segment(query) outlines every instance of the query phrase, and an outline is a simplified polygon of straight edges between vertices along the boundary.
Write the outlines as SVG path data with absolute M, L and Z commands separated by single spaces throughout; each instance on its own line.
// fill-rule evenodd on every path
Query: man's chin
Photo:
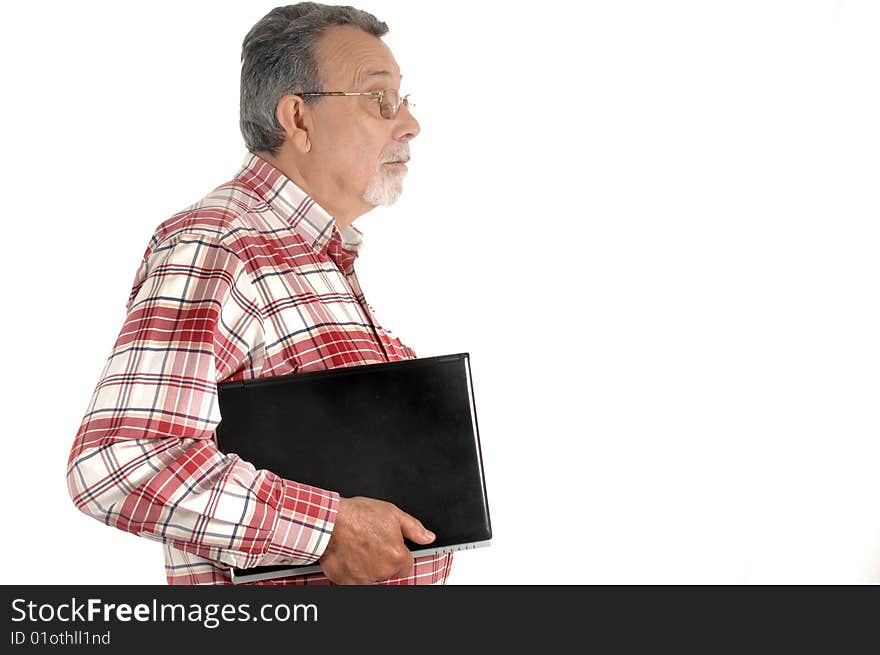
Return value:
M 369 190 L 364 193 L 363 198 L 366 202 L 374 207 L 381 206 L 389 207 L 397 202 L 402 194 L 402 186 L 393 189 Z

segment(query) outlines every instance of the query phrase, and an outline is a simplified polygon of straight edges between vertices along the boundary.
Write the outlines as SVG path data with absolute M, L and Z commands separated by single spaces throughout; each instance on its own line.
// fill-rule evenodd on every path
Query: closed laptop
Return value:
M 259 469 L 267 469 L 287 479 L 338 492 L 344 497 L 365 496 L 390 502 L 417 518 L 437 536 L 427 547 L 405 541 L 415 556 L 488 545 L 492 536 L 468 353 L 450 355 L 218 384 L 218 401 L 222 419 L 216 430 L 218 445 L 224 453 L 235 453 Z M 234 568 L 232 581 L 240 583 L 320 571 L 318 565 Z

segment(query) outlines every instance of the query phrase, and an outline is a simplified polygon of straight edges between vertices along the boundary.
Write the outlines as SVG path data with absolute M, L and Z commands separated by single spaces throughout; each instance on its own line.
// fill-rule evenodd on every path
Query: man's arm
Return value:
M 241 260 L 211 235 L 192 232 L 158 246 L 142 264 L 129 304 L 127 316 L 74 442 L 69 459 L 68 488 L 76 507 L 106 524 L 168 543 L 179 549 L 231 566 L 313 563 L 324 553 L 336 520 L 339 494 L 287 480 L 219 451 L 211 437 L 219 419 L 215 385 L 248 364 L 262 349 L 263 329 L 256 294 Z

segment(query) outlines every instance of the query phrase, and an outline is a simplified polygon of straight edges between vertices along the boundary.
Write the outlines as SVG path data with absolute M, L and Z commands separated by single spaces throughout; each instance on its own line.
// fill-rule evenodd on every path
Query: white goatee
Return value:
M 398 200 L 403 191 L 403 180 L 407 171 L 398 169 L 391 169 L 385 166 L 384 163 L 399 161 L 408 161 L 410 157 L 409 143 L 403 143 L 384 151 L 380 157 L 376 172 L 370 180 L 363 194 L 363 199 L 372 206 L 390 206 Z

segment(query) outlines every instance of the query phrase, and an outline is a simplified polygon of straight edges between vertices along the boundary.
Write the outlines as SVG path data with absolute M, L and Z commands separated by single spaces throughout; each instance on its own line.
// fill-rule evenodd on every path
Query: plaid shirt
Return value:
M 333 529 L 339 501 L 338 493 L 290 481 L 217 449 L 214 430 L 220 420 L 216 383 L 412 358 L 416 355 L 380 324 L 364 297 L 353 268 L 362 236 L 353 228 L 338 230 L 332 217 L 278 170 L 257 156 L 249 155 L 235 178 L 159 226 L 148 246 L 128 300 L 127 315 L 75 439 L 69 458 L 68 487 L 77 508 L 109 525 L 164 543 L 167 581 L 171 584 L 229 584 L 229 567 L 313 563 L 323 554 Z M 417 557 L 412 576 L 387 581 L 391 584 L 431 584 L 446 581 L 452 555 Z M 272 581 L 276 584 L 330 584 L 321 573 Z

